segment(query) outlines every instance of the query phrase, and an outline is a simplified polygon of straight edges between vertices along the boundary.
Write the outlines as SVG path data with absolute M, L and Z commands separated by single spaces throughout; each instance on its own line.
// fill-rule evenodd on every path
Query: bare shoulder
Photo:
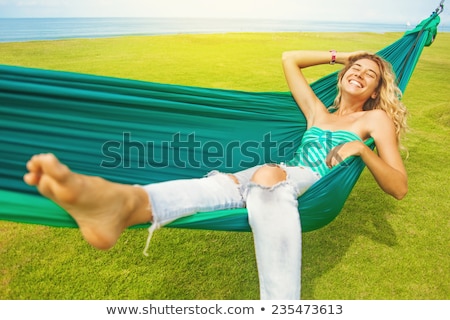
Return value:
M 366 118 L 371 121 L 376 120 L 384 122 L 387 121 L 392 122 L 391 120 L 385 111 L 380 109 L 374 109 L 376 110 L 371 110 L 367 111 L 364 113 Z
M 406 176 L 406 171 L 399 150 L 399 143 L 394 122 L 386 112 L 382 110 L 372 110 L 366 112 L 365 118 L 363 122 L 367 125 L 367 133 L 374 139 L 378 156 L 387 164 L 398 171 L 402 173 Z
M 382 110 L 377 109 L 375 110 L 366 111 L 364 115 L 361 120 L 362 120 L 365 126 L 368 130 L 370 135 L 375 138 L 376 135 L 385 134 L 395 134 L 395 127 L 393 122 L 386 112 Z

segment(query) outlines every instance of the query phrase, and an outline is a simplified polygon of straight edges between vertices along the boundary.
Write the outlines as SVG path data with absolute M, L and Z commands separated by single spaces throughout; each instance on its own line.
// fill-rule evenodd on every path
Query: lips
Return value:
M 349 81 L 349 84 L 356 86 L 359 88 L 363 88 L 363 85 L 359 82 L 353 79 Z

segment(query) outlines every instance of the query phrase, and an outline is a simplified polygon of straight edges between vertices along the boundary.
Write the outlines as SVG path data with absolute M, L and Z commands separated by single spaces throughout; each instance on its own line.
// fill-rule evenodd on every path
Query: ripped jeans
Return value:
M 261 166 L 253 167 L 233 174 L 239 183 L 237 183 L 227 174 L 214 171 L 203 178 L 193 179 L 175 180 L 143 186 L 149 196 L 152 207 L 153 220 L 146 248 L 147 249 L 153 231 L 179 218 L 200 212 L 247 207 L 248 213 L 248 219 L 253 233 L 260 288 L 260 298 L 264 300 L 271 300 L 300 299 L 301 265 L 301 226 L 297 198 L 302 194 L 315 182 L 320 179 L 319 175 L 308 168 L 298 167 L 289 167 L 281 164 L 277 166 L 281 168 L 286 172 L 286 179 L 270 187 L 260 185 L 252 181 L 252 176 Z

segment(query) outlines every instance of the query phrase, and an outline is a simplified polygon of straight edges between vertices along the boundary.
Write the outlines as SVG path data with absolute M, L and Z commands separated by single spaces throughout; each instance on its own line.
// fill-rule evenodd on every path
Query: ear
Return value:
M 377 93 L 376 91 L 372 93 L 371 97 L 372 99 L 376 99 L 378 95 L 378 91 Z

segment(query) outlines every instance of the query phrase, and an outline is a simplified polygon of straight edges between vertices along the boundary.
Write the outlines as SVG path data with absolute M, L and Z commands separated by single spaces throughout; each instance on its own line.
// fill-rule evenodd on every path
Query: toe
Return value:
M 39 184 L 40 176 L 40 174 L 32 172 L 30 173 L 25 174 L 23 178 L 26 184 L 27 183 L 29 185 L 35 185 Z
M 56 180 L 63 181 L 69 176 L 71 172 L 68 167 L 60 162 L 57 157 L 53 154 L 49 153 L 50 154 L 43 154 L 39 155 L 39 160 L 42 167 L 42 169 L 46 174 L 51 176 L 52 178 Z

